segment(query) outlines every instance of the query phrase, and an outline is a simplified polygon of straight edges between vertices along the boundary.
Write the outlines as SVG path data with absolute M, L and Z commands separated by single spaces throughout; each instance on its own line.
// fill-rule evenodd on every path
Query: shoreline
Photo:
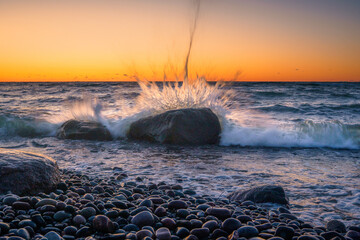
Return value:
M 67 170 L 62 170 L 62 181 L 58 184 L 57 189 L 49 194 L 38 194 L 38 196 L 19 197 L 14 195 L 6 195 L 0 196 L 0 240 L 11 236 L 26 239 L 42 239 L 44 235 L 49 239 L 119 239 L 149 239 L 153 238 L 164 239 L 238 239 L 242 237 L 260 240 L 274 237 L 278 240 L 329 240 L 335 237 L 342 239 L 349 238 L 355 240 L 360 234 L 360 226 L 346 226 L 340 221 L 334 220 L 332 224 L 325 226 L 317 226 L 301 221 L 287 209 L 283 207 L 273 210 L 266 209 L 250 201 L 240 202 L 232 202 L 221 196 L 217 198 L 206 195 L 198 196 L 195 191 L 185 190 L 181 184 L 153 183 L 142 184 L 141 178 L 131 181 L 121 181 L 121 174 L 107 178 L 101 178 L 91 177 Z

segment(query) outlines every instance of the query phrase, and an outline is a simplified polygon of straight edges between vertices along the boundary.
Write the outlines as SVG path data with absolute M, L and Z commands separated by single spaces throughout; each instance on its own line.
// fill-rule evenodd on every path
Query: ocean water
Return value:
M 158 182 L 163 181 L 182 184 L 186 188 L 195 189 L 198 194 L 209 194 L 215 196 L 225 196 L 232 191 L 265 184 L 277 184 L 283 186 L 290 198 L 291 210 L 301 218 L 319 225 L 330 219 L 341 219 L 350 224 L 360 224 L 360 83 L 231 83 L 220 86 L 199 80 L 193 87 L 171 85 L 164 88 L 161 84 L 115 83 L 0 83 L 0 147 L 30 151 L 49 155 L 58 161 L 60 168 L 80 171 L 85 174 L 108 177 L 123 172 L 129 176 L 124 180 L 135 180 L 140 176 L 143 182 Z M 174 146 L 126 140 L 126 132 L 131 122 L 139 118 L 176 108 L 204 106 L 212 108 L 221 121 L 222 129 L 220 144 L 203 146 Z M 101 122 L 109 128 L 116 140 L 108 142 L 77 140 L 62 140 L 56 138 L 56 131 L 63 122 L 73 118 L 84 120 L 90 119 Z

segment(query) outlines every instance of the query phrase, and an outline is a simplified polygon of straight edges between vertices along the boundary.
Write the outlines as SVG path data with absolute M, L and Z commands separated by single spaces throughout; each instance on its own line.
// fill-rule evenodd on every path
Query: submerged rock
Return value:
M 204 144 L 214 144 L 218 142 L 221 129 L 218 117 L 208 108 L 197 109 L 189 108 L 187 109 L 172 110 L 161 114 L 141 119 L 136 121 L 131 124 L 130 129 L 127 136 L 132 139 L 145 140 L 155 142 L 173 144 L 195 144 L 199 145 Z
M 231 201 L 251 201 L 255 203 L 265 203 L 267 202 L 283 204 L 289 204 L 289 201 L 286 195 L 284 190 L 281 186 L 271 185 L 267 185 L 263 186 L 257 187 L 247 190 L 243 191 L 243 190 L 236 191 L 230 194 L 228 197 Z
M 112 140 L 112 137 L 109 131 L 105 126 L 98 122 L 90 121 L 69 120 L 62 124 L 62 126 L 58 129 L 57 133 L 57 137 L 64 139 L 79 139 L 92 140 L 107 141 Z
M 15 194 L 19 195 L 30 194 L 36 194 L 40 192 L 49 192 L 55 189 L 60 180 L 60 174 L 58 166 L 55 160 L 47 156 L 33 153 L 15 150 L 3 149 L 0 148 L 0 194 L 4 194 L 10 191 Z

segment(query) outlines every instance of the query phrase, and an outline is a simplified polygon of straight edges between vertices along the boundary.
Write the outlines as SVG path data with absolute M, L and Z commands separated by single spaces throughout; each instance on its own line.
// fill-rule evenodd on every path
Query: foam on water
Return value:
M 360 125 L 350 125 L 344 124 L 338 121 L 320 122 L 316 122 L 308 120 L 300 123 L 295 123 L 275 126 L 271 125 L 265 126 L 243 126 L 227 121 L 227 124 L 223 126 L 220 144 L 224 146 L 245 146 L 268 147 L 306 147 L 304 148 L 319 147 L 339 148 L 348 149 L 359 149 L 360 145 Z
M 64 105 L 63 111 L 57 114 L 53 114 L 42 120 L 37 120 L 0 116 L 0 135 L 5 136 L 18 136 L 27 137 L 54 136 L 59 126 L 66 121 L 72 119 L 83 121 L 94 121 L 99 122 L 106 126 L 115 138 L 125 138 L 131 123 L 141 118 L 165 112 L 171 110 L 185 108 L 209 108 L 219 117 L 222 128 L 220 145 L 227 146 L 280 147 L 298 147 L 303 148 L 322 147 L 352 149 L 360 149 L 360 126 L 356 124 L 346 124 L 339 121 L 314 121 L 308 120 L 273 122 L 267 114 L 261 114 L 255 110 L 243 109 L 233 106 L 229 107 L 229 102 L 233 103 L 234 91 L 224 89 L 225 85 L 221 83 L 210 84 L 203 77 L 195 80 L 185 80 L 181 82 L 165 82 L 161 84 L 144 81 L 138 81 L 140 88 L 140 93 L 133 102 L 119 100 L 113 109 L 105 109 L 97 98 L 88 97 Z

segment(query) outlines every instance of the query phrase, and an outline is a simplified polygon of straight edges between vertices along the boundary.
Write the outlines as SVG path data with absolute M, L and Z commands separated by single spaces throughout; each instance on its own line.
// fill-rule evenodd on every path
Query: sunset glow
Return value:
M 28 1 L 22 0 L 6 1 L 0 0 L 0 81 L 125 81 L 134 80 L 131 76 L 136 75 L 153 80 L 163 80 L 164 72 L 171 81 L 177 75 L 181 75 L 189 40 L 189 29 L 195 16 L 192 1 L 105 0 L 101 1 L 86 0 L 62 1 Z M 200 15 L 189 66 L 191 78 L 202 74 L 210 80 L 231 80 L 235 78 L 240 81 L 360 81 L 360 1 L 313 0 L 297 1 L 264 0 L 244 1 L 228 0 L 224 1 L 206 0 L 201 3 Z

